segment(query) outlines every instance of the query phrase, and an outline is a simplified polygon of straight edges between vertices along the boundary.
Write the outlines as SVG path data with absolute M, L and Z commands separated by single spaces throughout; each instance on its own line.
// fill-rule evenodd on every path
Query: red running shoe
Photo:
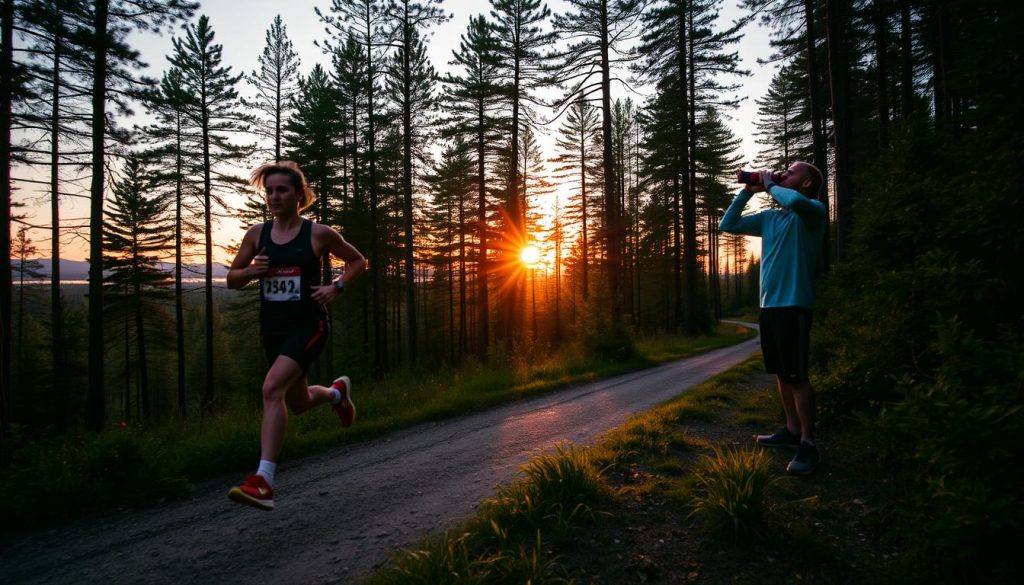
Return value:
M 341 395 L 340 401 L 332 406 L 333 409 L 338 416 L 342 426 L 347 428 L 351 426 L 356 418 L 356 409 L 351 399 L 351 391 L 352 385 L 348 376 L 342 376 L 333 381 L 331 387 L 338 390 Z
M 245 479 L 241 486 L 232 487 L 229 491 L 228 496 L 232 501 L 265 510 L 270 511 L 274 509 L 273 490 L 266 481 L 264 477 L 260 475 L 251 475 Z

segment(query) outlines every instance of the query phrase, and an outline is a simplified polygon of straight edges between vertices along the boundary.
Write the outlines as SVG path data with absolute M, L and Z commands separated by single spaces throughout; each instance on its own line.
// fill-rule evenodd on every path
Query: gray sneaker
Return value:
M 786 467 L 787 473 L 797 475 L 806 475 L 812 473 L 820 462 L 820 457 L 819 452 L 816 446 L 801 440 L 796 454 Z
M 778 447 L 797 447 L 800 443 L 801 435 L 790 432 L 787 427 L 783 427 L 770 435 L 755 435 L 755 442 L 759 445 L 763 447 L 773 448 Z

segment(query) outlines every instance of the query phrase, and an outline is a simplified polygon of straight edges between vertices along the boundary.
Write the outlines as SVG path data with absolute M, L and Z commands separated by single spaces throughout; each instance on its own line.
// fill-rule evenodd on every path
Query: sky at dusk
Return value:
M 330 0 L 207 0 L 201 2 L 198 14 L 206 14 L 216 35 L 215 41 L 223 46 L 223 65 L 230 66 L 233 73 L 253 72 L 265 44 L 265 34 L 275 16 L 280 13 L 301 62 L 300 73 L 307 74 L 317 62 L 328 68 L 330 60 L 313 42 L 326 37 L 323 26 L 314 11 L 315 6 L 328 13 Z M 741 66 L 754 74 L 741 80 L 743 87 L 738 93 L 744 100 L 727 121 L 736 135 L 743 138 L 741 153 L 748 164 L 753 160 L 758 149 L 750 132 L 756 111 L 755 99 L 767 88 L 775 69 L 773 65 L 758 66 L 757 59 L 770 55 L 767 30 L 757 26 L 746 26 L 744 39 L 732 49 L 741 55 Z M 484 0 L 447 0 L 443 6 L 453 17 L 447 23 L 432 29 L 427 52 L 434 67 L 442 74 L 448 70 L 448 63 L 471 16 L 489 11 L 489 3 Z M 167 56 L 172 50 L 171 35 L 135 34 L 129 39 L 148 65 L 147 75 L 158 78 L 168 66 Z M 29 223 L 39 226 L 49 226 L 49 204 L 46 196 L 31 197 L 31 188 L 25 188 L 21 194 L 30 214 Z M 86 199 L 69 199 L 62 202 L 62 224 L 87 222 L 88 204 Z M 216 244 L 223 246 L 239 240 L 245 227 L 231 218 L 222 221 L 216 237 Z M 62 257 L 74 260 L 85 260 L 87 244 L 82 237 L 62 237 Z M 31 234 L 41 257 L 49 257 L 49 230 L 35 229 Z M 721 6 L 721 26 L 745 15 L 736 8 L 736 0 L 728 0 Z M 554 156 L 551 147 L 557 122 L 539 130 L 540 140 L 546 156 Z M 614 97 L 632 96 L 634 102 L 643 103 L 645 96 L 642 87 L 638 93 L 631 93 L 619 86 L 613 87 Z M 562 0 L 552 0 L 548 5 L 554 13 L 566 11 L 567 3 Z M 216 255 L 216 261 L 229 262 L 231 257 L 222 252 Z M 239 89 L 243 96 L 250 95 L 250 89 L 243 84 Z M 117 123 L 131 126 L 133 120 L 121 119 Z M 240 169 L 239 174 L 248 175 L 248 169 Z

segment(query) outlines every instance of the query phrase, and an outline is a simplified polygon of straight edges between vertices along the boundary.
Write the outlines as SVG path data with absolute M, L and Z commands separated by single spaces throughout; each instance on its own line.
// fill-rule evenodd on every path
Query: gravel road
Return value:
M 741 361 L 758 349 L 754 339 L 739 344 L 667 364 L 507 404 L 482 413 L 421 425 L 363 443 L 341 447 L 319 456 L 281 464 L 275 488 L 276 510 L 270 513 L 230 503 L 225 492 L 241 478 L 235 473 L 197 486 L 192 497 L 141 510 L 108 515 L 0 541 L 0 583 L 77 584 L 105 583 L 188 584 L 257 583 L 347 583 L 381 565 L 395 548 L 410 545 L 426 534 L 436 533 L 471 515 L 475 506 L 492 494 L 496 485 L 508 482 L 527 459 L 563 440 L 583 445 L 592 444 L 602 433 L 623 423 L 632 414 L 649 409 Z

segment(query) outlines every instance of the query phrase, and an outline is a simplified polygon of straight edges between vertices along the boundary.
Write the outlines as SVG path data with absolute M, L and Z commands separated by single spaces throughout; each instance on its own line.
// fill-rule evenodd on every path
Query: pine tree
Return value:
M 32 143 L 19 146 L 19 162 L 26 165 L 48 167 L 50 204 L 50 257 L 51 261 L 50 308 L 51 366 L 54 371 L 63 371 L 65 351 L 62 313 L 61 260 L 61 219 L 60 208 L 62 180 L 73 167 L 68 162 L 84 163 L 82 155 L 92 154 L 83 148 L 83 141 L 88 140 L 90 133 L 84 122 L 88 114 L 88 90 L 80 84 L 87 78 L 90 67 L 80 39 L 74 33 L 75 28 L 87 24 L 86 3 L 78 0 L 32 0 L 22 4 L 20 12 L 23 16 L 20 31 L 30 40 L 26 50 L 28 74 L 34 89 L 20 101 L 17 124 L 23 135 L 45 132 L 49 140 L 49 151 L 38 150 Z M 57 428 L 64 429 L 67 425 L 66 417 L 60 416 L 56 422 Z M 66 400 L 65 388 L 56 387 L 56 394 Z
M 11 115 L 14 90 L 12 82 L 15 78 L 15 68 L 13 56 L 14 0 L 3 0 L 0 6 L 0 76 L 4 81 L 0 86 L 0 132 L 4 133 L 0 146 L 0 183 L 4 192 L 0 199 L 0 254 L 10 259 L 11 251 Z M 11 424 L 11 371 L 12 359 L 11 344 L 13 337 L 10 329 L 12 306 L 12 282 L 10 272 L 3 269 L 0 273 L 0 447 L 5 447 Z
M 12 258 L 17 258 L 17 267 L 12 266 L 11 269 L 18 274 L 18 327 L 18 339 L 17 343 L 18 351 L 18 371 L 23 374 L 25 370 L 25 305 L 24 301 L 26 288 L 25 282 L 26 278 L 39 278 L 43 276 L 41 271 L 42 265 L 38 260 L 32 259 L 38 254 L 38 250 L 28 235 L 28 229 L 25 225 L 19 228 L 16 238 L 12 243 Z
M 468 216 L 472 206 L 475 191 L 473 147 L 459 137 L 452 143 L 446 146 L 432 173 L 427 177 L 433 196 L 432 228 L 427 233 L 444 234 L 436 245 L 437 266 L 444 265 L 448 274 L 449 294 L 449 329 L 451 337 L 450 359 L 453 364 L 460 364 L 467 350 L 468 339 L 467 284 L 467 255 Z M 458 308 L 457 319 L 454 287 L 458 288 Z M 457 263 L 458 268 L 456 277 L 454 268 Z
M 309 183 L 318 195 L 313 208 L 316 222 L 332 225 L 342 224 L 341 215 L 349 203 L 343 199 L 339 208 L 332 208 L 332 196 L 341 182 L 345 155 L 342 141 L 347 133 L 346 117 L 339 99 L 339 92 L 321 65 L 316 64 L 308 77 L 300 78 L 298 92 L 294 99 L 294 114 L 285 126 L 285 140 L 288 158 L 297 161 L 302 167 Z M 327 284 L 333 277 L 330 256 L 326 254 L 322 259 L 321 283 Z M 325 353 L 325 366 L 328 371 L 333 370 L 333 329 Z M 332 316 L 335 307 L 331 305 L 328 309 Z
M 580 264 L 582 295 L 585 302 L 589 299 L 589 267 L 591 255 L 590 234 L 595 232 L 591 211 L 595 180 L 598 174 L 600 144 L 599 111 L 588 102 L 582 100 L 575 103 L 569 108 L 556 140 L 557 156 L 552 160 L 556 165 L 552 173 L 556 179 L 570 184 L 575 196 L 571 198 L 566 208 L 566 219 L 580 222 Z
M 104 179 L 106 169 L 107 101 L 111 102 L 123 111 L 129 111 L 127 97 L 136 89 L 139 82 L 129 71 L 142 67 L 137 55 L 127 44 L 127 35 L 133 30 L 158 32 L 165 26 L 169 28 L 192 14 L 197 4 L 184 0 L 94 0 L 91 12 L 91 25 L 85 37 L 92 50 L 92 65 L 91 166 L 89 238 L 90 242 L 89 299 L 88 319 L 89 323 L 89 383 L 86 402 L 86 426 L 93 431 L 102 430 L 105 413 L 104 400 L 104 337 L 102 264 Z
M 417 315 L 415 298 L 413 172 L 413 150 L 419 149 L 425 136 L 423 132 L 427 114 L 434 102 L 433 87 L 437 76 L 427 57 L 422 36 L 430 26 L 442 23 L 449 18 L 438 6 L 441 0 L 390 0 L 385 11 L 391 22 L 391 43 L 396 52 L 388 70 L 389 76 L 388 88 L 400 111 L 403 147 L 402 183 L 406 309 L 405 316 L 406 346 L 408 367 L 416 368 L 418 347 Z
M 256 89 L 257 97 L 252 104 L 259 113 L 255 129 L 257 136 L 271 142 L 273 147 L 259 151 L 272 154 L 275 161 L 281 160 L 282 144 L 282 129 L 291 109 L 292 100 L 298 90 L 298 70 L 301 63 L 287 34 L 287 28 L 283 23 L 281 16 L 277 15 L 266 32 L 264 49 L 258 60 L 258 68 L 244 78 Z
M 194 235 L 203 232 L 197 219 L 200 215 L 193 202 L 201 192 L 201 188 L 186 170 L 190 165 L 186 162 L 200 157 L 201 148 L 195 138 L 195 124 L 189 114 L 190 97 L 186 93 L 181 70 L 173 67 L 162 76 L 158 91 L 148 103 L 150 112 L 158 121 L 145 129 L 150 148 L 146 158 L 156 167 L 151 170 L 155 189 L 173 202 L 174 295 L 177 401 L 178 413 L 183 421 L 188 417 L 188 403 L 186 389 L 186 360 L 183 274 L 185 250 L 197 241 Z
M 620 323 L 622 309 L 621 286 L 621 243 L 623 234 L 615 180 L 612 128 L 611 89 L 613 61 L 619 48 L 637 36 L 637 22 L 643 4 L 637 0 L 567 0 L 571 11 L 555 17 L 554 25 L 558 34 L 569 41 L 569 47 L 559 55 L 561 59 L 559 77 L 570 87 L 558 106 L 563 107 L 581 99 L 590 99 L 593 94 L 599 94 L 602 127 L 602 157 L 605 257 L 605 274 L 613 328 Z
M 212 414 L 214 405 L 214 316 L 212 270 L 213 256 L 213 218 L 215 206 L 222 207 L 221 193 L 243 190 L 245 181 L 222 170 L 227 165 L 240 163 L 250 149 L 236 145 L 230 139 L 234 134 L 248 130 L 247 116 L 241 111 L 241 103 L 235 88 L 242 76 L 231 74 L 230 67 L 221 66 L 222 46 L 214 43 L 214 33 L 205 15 L 200 17 L 198 23 L 187 28 L 185 38 L 173 38 L 174 54 L 169 57 L 172 64 L 182 71 L 182 85 L 190 99 L 188 105 L 191 122 L 196 125 L 201 145 L 198 173 L 203 177 L 202 206 L 204 219 L 205 259 L 205 381 L 202 409 L 208 414 Z
M 697 173 L 697 189 L 702 195 L 701 208 L 704 213 L 708 258 L 707 271 L 711 305 L 706 321 L 717 322 L 722 316 L 723 310 L 720 283 L 720 245 L 718 225 L 721 217 L 731 198 L 732 185 L 723 182 L 728 180 L 731 171 L 739 166 L 742 157 L 738 154 L 740 141 L 725 124 L 716 109 L 708 107 L 702 111 L 697 127 L 699 139 L 694 154 Z
M 758 116 L 754 123 L 758 136 L 757 143 L 764 147 L 758 154 L 755 164 L 762 168 L 785 169 L 795 162 L 811 160 L 813 156 L 813 146 L 806 90 L 805 68 L 799 57 L 789 64 L 783 65 L 775 75 L 766 93 L 756 99 Z
M 137 155 L 128 155 L 123 171 L 123 178 L 113 184 L 111 203 L 105 226 L 104 269 L 110 273 L 103 281 L 109 292 L 106 301 L 113 315 L 122 312 L 126 320 L 133 319 L 136 345 L 139 402 L 141 416 L 145 419 L 154 415 L 149 378 L 148 348 L 145 323 L 146 314 L 160 309 L 167 295 L 168 274 L 157 268 L 156 264 L 172 246 L 173 233 L 167 212 L 173 200 L 149 194 L 152 185 L 148 170 Z
M 497 147 L 500 119 L 496 109 L 502 99 L 499 86 L 501 75 L 497 53 L 498 45 L 493 29 L 481 14 L 470 19 L 466 32 L 462 35 L 458 51 L 453 52 L 454 59 L 450 63 L 461 68 L 461 75 L 450 75 L 445 79 L 447 90 L 444 100 L 444 109 L 448 114 L 446 134 L 465 137 L 474 148 L 477 206 L 476 232 L 478 245 L 476 278 L 477 292 L 477 350 L 482 360 L 486 362 L 490 335 L 490 313 L 489 286 L 490 277 L 488 212 L 491 207 L 487 193 L 487 164 Z
M 552 32 L 541 28 L 551 16 L 550 9 L 539 0 L 491 0 L 491 15 L 494 25 L 499 76 L 506 81 L 503 87 L 508 115 L 506 132 L 510 139 L 506 152 L 509 159 L 505 167 L 508 176 L 504 206 L 508 224 L 502 233 L 504 254 L 511 258 L 502 269 L 504 279 L 499 287 L 506 292 L 501 312 L 505 320 L 503 335 L 515 340 L 522 327 L 517 315 L 525 297 L 525 273 L 518 269 L 520 251 L 525 244 L 525 202 L 520 199 L 521 193 L 519 172 L 520 134 L 524 126 L 538 122 L 529 118 L 527 105 L 541 105 L 535 94 L 537 90 L 552 84 L 551 75 L 552 60 L 547 52 L 555 38 Z
M 341 140 L 348 130 L 343 112 L 339 111 L 339 92 L 321 65 L 317 64 L 306 78 L 300 78 L 298 91 L 294 99 L 294 114 L 285 125 L 285 143 L 287 156 L 301 165 L 311 186 L 318 195 L 318 200 L 314 208 L 318 222 L 332 223 L 332 215 L 327 211 L 328 196 L 340 182 L 340 170 L 343 153 Z
M 385 27 L 386 17 L 378 0 L 332 0 L 329 13 L 325 14 L 316 7 L 316 13 L 332 35 L 331 39 L 321 45 L 327 51 L 335 54 L 351 35 L 359 45 L 362 60 L 365 64 L 363 71 L 365 100 L 367 181 L 369 194 L 369 248 L 368 253 L 371 296 L 370 305 L 373 327 L 373 371 L 378 375 L 384 372 L 388 361 L 385 324 L 386 310 L 383 299 L 382 270 L 385 266 L 382 253 L 380 221 L 378 214 L 380 203 L 378 172 L 378 149 L 377 136 L 382 116 L 377 101 L 377 78 L 382 73 L 387 41 Z
M 760 25 L 773 27 L 772 45 L 780 51 L 770 60 L 791 60 L 801 53 L 806 67 L 807 101 L 810 118 L 813 156 L 811 162 L 824 174 L 823 192 L 828 184 L 828 176 L 824 97 L 826 74 L 821 67 L 822 57 L 819 46 L 823 38 L 821 15 L 818 9 L 820 3 L 813 0 L 741 0 L 739 6 L 760 15 Z M 821 264 L 826 266 L 829 261 L 829 253 L 821 254 Z M 821 199 L 828 207 L 828 198 L 824 194 Z

